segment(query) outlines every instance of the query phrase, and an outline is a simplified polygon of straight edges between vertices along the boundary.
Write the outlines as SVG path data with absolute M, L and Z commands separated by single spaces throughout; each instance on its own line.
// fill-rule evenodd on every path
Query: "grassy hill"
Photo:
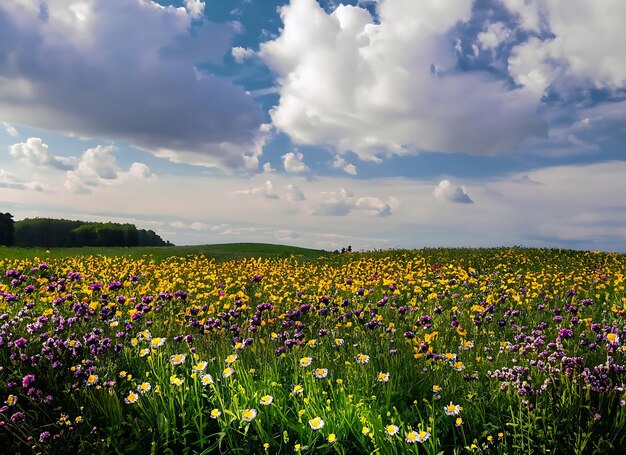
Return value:
M 258 243 L 228 243 L 222 244 L 183 246 L 145 247 L 88 247 L 66 248 L 40 248 L 0 247 L 0 258 L 9 259 L 25 259 L 37 257 L 41 259 L 96 255 L 109 256 L 121 256 L 135 258 L 147 256 L 157 260 L 172 256 L 182 256 L 200 254 L 222 260 L 256 257 L 282 257 L 297 256 L 307 258 L 315 258 L 329 253 L 323 250 L 303 248 L 293 246 Z

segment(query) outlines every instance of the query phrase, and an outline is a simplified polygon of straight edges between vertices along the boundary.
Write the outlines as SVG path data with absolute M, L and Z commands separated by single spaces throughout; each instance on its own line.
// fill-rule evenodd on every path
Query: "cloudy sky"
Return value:
M 617 0 L 158 0 L 1 0 L 0 5 L 0 211 L 9 211 L 18 219 L 37 216 L 102 221 L 131 222 L 177 244 L 256 241 L 332 249 L 350 245 L 355 249 L 455 246 L 539 246 L 626 251 L 626 27 L 626 1 Z

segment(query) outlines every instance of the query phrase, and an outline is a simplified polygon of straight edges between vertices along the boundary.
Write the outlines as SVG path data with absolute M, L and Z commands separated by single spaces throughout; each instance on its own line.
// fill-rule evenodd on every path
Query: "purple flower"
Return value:
M 25 388 L 29 388 L 32 383 L 35 382 L 36 379 L 34 375 L 32 374 L 28 374 L 22 378 L 22 386 Z

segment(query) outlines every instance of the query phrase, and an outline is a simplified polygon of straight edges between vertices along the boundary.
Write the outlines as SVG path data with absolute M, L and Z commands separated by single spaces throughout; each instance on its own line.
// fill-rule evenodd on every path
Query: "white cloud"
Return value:
M 346 160 L 341 157 L 342 156 L 336 155 L 334 161 L 333 159 L 332 166 L 335 168 L 339 168 L 343 170 L 347 173 L 351 175 L 356 175 L 357 171 L 356 166 L 352 164 L 345 161 Z
M 74 169 L 74 160 L 70 158 L 54 156 L 50 156 L 48 145 L 43 143 L 40 138 L 31 137 L 25 142 L 18 143 L 10 146 L 10 155 L 15 159 L 35 167 L 42 166 L 46 166 L 61 170 L 69 170 Z
M 477 39 L 483 49 L 494 49 L 507 40 L 511 36 L 511 31 L 501 22 L 487 24 L 485 31 L 478 33 Z
M 540 32 L 540 9 L 541 5 L 540 1 L 534 0 L 501 0 L 504 4 L 512 13 L 516 14 L 520 22 L 520 25 L 522 29 L 534 32 Z
M 228 79 L 199 71 L 204 63 L 219 64 L 230 50 L 233 38 L 239 29 L 235 23 L 217 24 L 200 18 L 203 1 L 186 1 L 186 7 L 163 6 L 151 1 L 127 1 L 93 0 L 89 2 L 58 0 L 51 2 L 25 2 L 21 0 L 3 0 L 0 4 L 1 32 L 0 55 L 20 55 L 29 57 L 11 59 L 0 67 L 0 118 L 8 122 L 74 136 L 125 142 L 170 160 L 237 169 L 243 165 L 242 154 L 254 147 L 263 119 L 262 109 L 245 90 Z
M 13 137 L 17 137 L 19 134 L 16 128 L 12 125 L 7 122 L 2 122 L 3 127 L 4 125 L 5 130 L 9 135 Z
M 276 169 L 272 168 L 271 163 L 267 162 L 263 164 L 263 173 L 270 174 L 275 173 L 276 171 Z
M 270 180 L 266 180 L 264 184 L 261 186 L 242 190 L 238 190 L 234 191 L 235 194 L 239 194 L 252 195 L 258 194 L 266 198 L 271 199 L 279 199 L 279 197 L 274 190 L 272 182 Z
M 298 144 L 331 145 L 337 152 L 354 151 L 361 159 L 377 161 L 384 154 L 404 155 L 422 150 L 443 151 L 462 151 L 480 154 L 492 154 L 509 150 L 529 137 L 546 135 L 546 127 L 537 112 L 538 99 L 524 90 L 514 89 L 486 74 L 455 71 L 457 56 L 449 32 L 459 22 L 467 21 L 471 17 L 472 0 L 437 1 L 383 0 L 377 4 L 377 22 L 365 8 L 340 5 L 331 13 L 326 13 L 315 0 L 293 0 L 280 10 L 284 26 L 278 38 L 261 44 L 259 55 L 277 75 L 280 88 L 280 102 L 270 113 L 275 126 Z
M 553 37 L 543 40 L 533 37 L 513 49 L 513 57 L 508 69 L 518 83 L 536 89 L 553 85 L 556 89 L 588 86 L 615 89 L 623 88 L 626 84 L 626 61 L 624 57 L 623 44 L 626 40 L 626 29 L 623 25 L 623 19 L 626 15 L 626 3 L 621 0 L 603 0 L 591 2 L 586 0 L 572 0 L 565 2 L 555 0 L 533 1 L 525 2 L 523 6 L 517 1 L 508 0 L 504 3 L 511 11 L 519 15 L 522 26 L 536 31 L 538 20 L 534 17 L 541 17 L 545 22 L 546 28 Z
M 142 163 L 135 162 L 131 164 L 131 165 L 128 171 L 129 176 L 132 178 L 142 179 L 151 177 L 154 175 L 146 164 Z
M 459 203 L 474 203 L 464 188 L 459 186 L 455 186 L 451 181 L 443 179 L 439 183 L 433 191 L 433 193 L 437 199 L 444 201 L 449 201 Z
M 291 173 L 305 173 L 310 170 L 308 166 L 303 162 L 304 157 L 302 153 L 298 152 L 289 152 L 282 156 L 283 160 L 283 165 L 286 172 Z
M 206 4 L 200 0 L 185 0 L 184 4 L 191 17 L 195 19 L 200 19 L 203 15 L 204 9 Z
M 322 216 L 346 216 L 356 210 L 368 216 L 384 217 L 392 214 L 392 205 L 397 205 L 395 198 L 391 198 L 386 202 L 379 198 L 371 196 L 355 197 L 354 194 L 341 187 L 338 191 L 330 192 L 323 191 L 318 193 L 315 201 L 310 210 L 310 214 Z
M 234 47 L 231 49 L 231 53 L 236 62 L 241 63 L 245 60 L 250 58 L 254 56 L 255 55 L 255 51 L 251 49 L 242 47 Z
M 290 184 L 286 186 L 287 193 L 286 191 L 286 197 L 289 201 L 293 202 L 297 202 L 305 200 L 305 196 L 303 192 L 298 186 L 291 184 Z

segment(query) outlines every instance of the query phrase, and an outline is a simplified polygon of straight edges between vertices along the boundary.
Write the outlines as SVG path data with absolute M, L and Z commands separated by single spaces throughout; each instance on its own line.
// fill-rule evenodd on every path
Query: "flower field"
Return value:
M 5 453 L 341 453 L 620 453 L 626 446 L 626 310 L 626 257 L 620 254 L 515 248 L 505 249 L 397 251 L 328 255 L 312 260 L 297 257 L 219 261 L 198 254 L 159 260 L 98 256 L 0 261 L 0 441 Z

